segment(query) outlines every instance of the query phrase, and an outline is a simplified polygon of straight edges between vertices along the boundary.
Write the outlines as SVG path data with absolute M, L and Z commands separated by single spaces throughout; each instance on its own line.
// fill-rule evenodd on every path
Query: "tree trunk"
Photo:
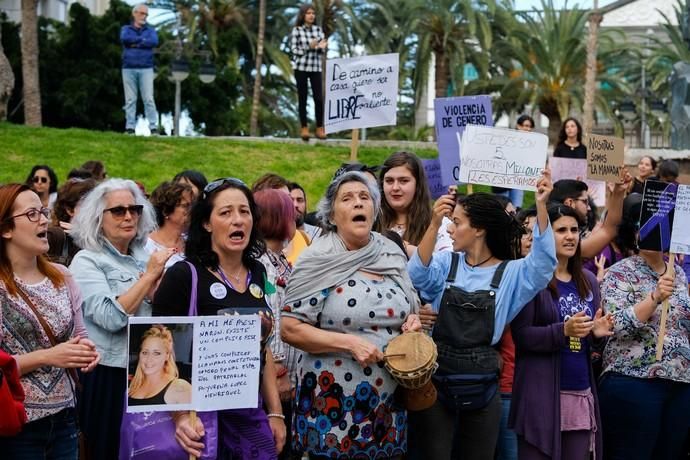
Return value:
M 603 17 L 599 12 L 597 8 L 597 1 L 595 0 L 594 5 L 594 10 L 590 13 L 589 20 L 589 34 L 587 44 L 587 53 L 584 103 L 583 112 L 583 130 L 585 134 L 590 134 L 594 123 L 594 103 L 596 91 L 597 65 L 596 61 L 597 53 L 597 46 L 598 30 Z
M 447 92 L 448 88 L 450 73 L 449 63 L 444 50 L 434 51 L 435 59 L 435 98 L 443 98 L 448 96 Z
M 0 27 L 0 122 L 7 120 L 7 109 L 8 103 L 14 89 L 15 79 L 10 63 L 4 53 L 1 40 L 2 36 L 2 30 Z
M 253 90 L 252 107 L 250 119 L 250 136 L 256 136 L 259 134 L 258 125 L 258 116 L 260 104 L 262 79 L 261 72 L 264 49 L 264 43 L 266 16 L 266 0 L 260 0 L 259 5 L 259 21 L 257 41 L 256 66 L 256 73 Z
M 24 110 L 25 124 L 31 126 L 42 126 L 40 86 L 39 79 L 39 70 L 38 19 L 37 10 L 38 0 L 21 0 L 21 44 L 22 66 Z
M 558 138 L 562 123 L 561 117 L 558 110 L 551 112 L 547 113 L 541 112 L 548 118 L 549 122 L 548 132 L 549 144 L 555 147 L 558 142 Z

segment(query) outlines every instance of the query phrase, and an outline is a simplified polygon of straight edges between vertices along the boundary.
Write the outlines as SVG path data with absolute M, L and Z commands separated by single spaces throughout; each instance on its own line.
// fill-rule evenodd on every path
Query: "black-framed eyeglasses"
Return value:
M 34 176 L 32 179 L 33 183 L 48 183 L 49 179 L 48 177 L 38 176 Z
M 585 205 L 589 205 L 589 199 L 587 198 L 574 198 L 575 201 L 579 201 L 585 204 Z
M 34 223 L 40 221 L 40 216 L 43 215 L 46 219 L 50 220 L 52 212 L 49 208 L 44 208 L 38 209 L 34 208 L 30 208 L 30 209 L 23 213 L 12 216 L 7 219 L 8 220 L 17 218 L 22 216 L 26 216 L 29 221 Z
M 113 217 L 120 219 L 124 218 L 128 212 L 129 212 L 132 217 L 136 216 L 137 217 L 141 216 L 144 206 L 142 205 L 132 205 L 130 206 L 117 206 L 110 208 L 104 210 L 104 212 L 110 212 Z
M 241 180 L 237 178 L 231 177 L 221 178 L 211 182 L 204 188 L 202 198 L 204 199 L 208 197 L 208 195 L 212 193 L 216 190 L 223 185 L 228 184 L 243 187 L 247 187 L 245 183 Z

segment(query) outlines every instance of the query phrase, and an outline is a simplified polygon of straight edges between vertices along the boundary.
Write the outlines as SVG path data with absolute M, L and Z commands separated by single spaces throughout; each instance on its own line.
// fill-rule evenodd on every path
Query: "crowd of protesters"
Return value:
M 184 411 L 173 412 L 169 435 L 184 456 L 205 457 L 208 442 L 217 442 L 217 459 L 385 458 L 398 459 L 687 459 L 690 422 L 690 307 L 687 277 L 690 259 L 637 248 L 641 195 L 646 180 L 676 181 L 678 164 L 642 157 L 634 180 L 624 169 L 618 182 L 608 184 L 605 212 L 593 215 L 587 185 L 575 178 L 552 182 L 548 167 L 538 181 L 534 208 L 515 208 L 504 192 L 460 194 L 454 186 L 433 203 L 421 161 L 413 152 L 395 152 L 379 167 L 347 163 L 337 170 L 313 214 L 309 214 L 303 187 L 271 172 L 249 185 L 231 176 L 209 182 L 200 171 L 184 171 L 157 186 L 150 195 L 133 179 L 109 178 L 104 164 L 94 160 L 72 170 L 63 185 L 49 165 L 35 165 L 23 183 L 0 185 L 0 350 L 14 357 L 28 419 L 18 434 L 0 437 L 0 456 L 15 459 L 128 459 L 120 438 L 128 392 L 127 326 L 130 316 L 188 316 L 193 302 L 196 315 L 257 314 L 261 317 L 261 381 L 257 407 L 217 412 L 217 437 L 208 439 L 204 420 Z M 398 335 L 418 331 L 429 332 L 437 346 L 439 368 L 433 378 L 439 397 L 429 409 L 408 411 L 382 361 L 386 344 Z M 130 401 L 187 389 L 171 359 L 172 370 L 151 381 L 140 375 Z M 580 127 L 576 120 L 567 120 L 557 152 L 580 157 Z M 661 359 L 655 359 L 662 302 L 670 303 Z M 149 338 L 170 348 L 170 335 L 153 328 Z M 467 385 L 477 390 L 478 397 L 463 405 Z

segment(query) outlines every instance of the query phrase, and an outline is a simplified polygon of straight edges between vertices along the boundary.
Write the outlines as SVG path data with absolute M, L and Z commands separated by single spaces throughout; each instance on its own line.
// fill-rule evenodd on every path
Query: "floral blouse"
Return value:
M 646 323 L 638 319 L 633 309 L 635 305 L 643 300 L 655 289 L 659 276 L 646 262 L 641 256 L 635 255 L 613 265 L 607 272 L 601 284 L 601 294 L 605 311 L 613 313 L 615 318 L 614 335 L 610 337 L 603 354 L 604 372 L 617 372 L 628 376 L 642 378 L 663 378 L 675 381 L 690 383 L 690 301 L 687 279 L 680 265 L 675 265 L 676 274 L 673 294 L 669 299 L 669 311 L 664 340 L 662 360 L 656 361 L 656 346 L 662 309 L 660 305 Z

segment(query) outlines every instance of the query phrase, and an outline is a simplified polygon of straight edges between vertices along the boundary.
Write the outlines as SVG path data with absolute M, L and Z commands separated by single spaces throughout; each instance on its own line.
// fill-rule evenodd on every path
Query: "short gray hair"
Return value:
M 378 217 L 380 211 L 381 201 L 381 194 L 377 184 L 372 184 L 371 180 L 367 179 L 364 173 L 356 171 L 351 171 L 342 174 L 334 179 L 328 187 L 326 192 L 317 205 L 317 218 L 320 222 L 326 231 L 335 231 L 336 227 L 331 221 L 334 206 L 334 202 L 340 187 L 346 183 L 351 182 L 359 182 L 364 184 L 367 188 L 372 199 L 374 208 L 374 220 Z
M 102 230 L 103 215 L 105 210 L 106 202 L 105 198 L 108 193 L 123 190 L 129 191 L 133 196 L 136 204 L 145 206 L 138 221 L 137 232 L 131 244 L 144 246 L 149 234 L 157 228 L 155 212 L 152 206 L 135 183 L 131 180 L 113 178 L 102 182 L 81 199 L 78 205 L 78 213 L 72 221 L 73 227 L 69 234 L 80 248 L 96 251 L 101 251 L 103 247 L 104 237 Z
M 143 6 L 147 8 L 148 10 L 148 5 L 144 3 L 136 3 L 132 9 L 132 14 L 136 13 L 139 9 L 139 8 Z

